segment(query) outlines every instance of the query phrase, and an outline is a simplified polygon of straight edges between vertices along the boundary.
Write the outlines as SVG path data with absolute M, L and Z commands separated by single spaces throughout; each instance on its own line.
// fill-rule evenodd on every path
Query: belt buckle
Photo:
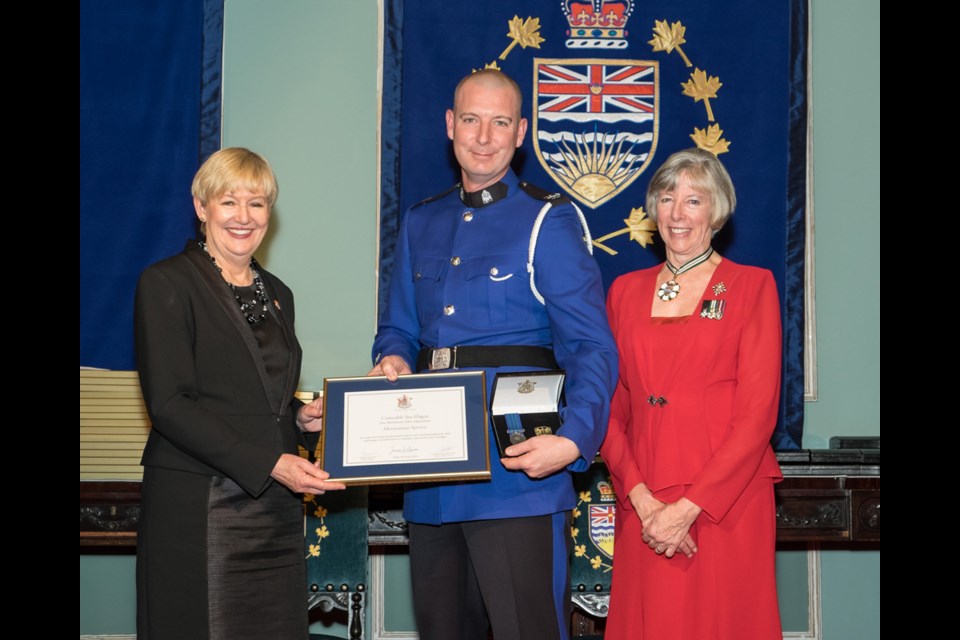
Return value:
M 449 348 L 437 348 L 432 350 L 429 370 L 434 371 L 456 368 L 456 347 Z

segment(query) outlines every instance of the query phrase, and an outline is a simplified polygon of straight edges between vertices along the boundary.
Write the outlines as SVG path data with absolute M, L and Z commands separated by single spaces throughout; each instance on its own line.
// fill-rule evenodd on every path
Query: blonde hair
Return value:
M 690 148 L 672 154 L 655 173 L 648 184 L 646 199 L 647 212 L 651 219 L 657 222 L 657 204 L 662 193 L 674 190 L 677 186 L 681 176 L 686 176 L 694 189 L 709 195 L 712 207 L 710 225 L 714 232 L 719 231 L 731 217 L 736 207 L 736 194 L 730 176 L 720 161 L 713 153 L 697 148 Z
M 242 147 L 231 147 L 217 151 L 206 160 L 197 172 L 192 183 L 191 194 L 205 206 L 212 199 L 222 194 L 233 191 L 244 190 L 263 195 L 272 209 L 278 195 L 278 186 L 276 177 L 268 161 L 261 155 Z

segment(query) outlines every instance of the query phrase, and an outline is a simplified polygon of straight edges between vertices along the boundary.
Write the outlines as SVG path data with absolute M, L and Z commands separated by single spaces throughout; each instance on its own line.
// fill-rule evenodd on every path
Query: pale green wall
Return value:
M 264 154 L 273 164 L 280 183 L 280 195 L 268 243 L 259 258 L 294 290 L 297 306 L 296 331 L 304 351 L 302 389 L 321 389 L 324 376 L 365 374 L 369 369 L 375 307 L 377 220 L 377 6 L 375 1 L 287 0 L 280 2 L 227 0 L 225 14 L 224 49 L 223 146 L 247 146 Z M 323 27 L 331 15 L 336 15 L 336 28 Z
M 409 560 L 407 554 L 393 554 L 385 556 L 385 565 L 384 570 L 385 582 L 389 582 L 390 587 L 385 590 L 389 595 L 384 602 L 384 628 L 393 631 L 414 631 L 416 627 L 412 607 L 412 601 L 408 594 L 411 581 Z M 395 597 L 398 593 L 403 597 Z
M 135 561 L 133 555 L 80 555 L 79 574 L 80 634 L 135 634 L 136 601 L 135 578 Z
M 305 349 L 303 388 L 320 388 L 323 376 L 365 373 L 369 365 L 369 349 L 374 329 L 376 266 L 376 82 L 377 10 L 375 0 L 340 2 L 329 0 L 227 0 L 225 34 L 224 144 L 251 146 L 272 160 L 281 182 L 281 194 L 264 263 L 291 285 L 297 296 L 297 333 Z M 879 434 L 880 305 L 879 232 L 880 118 L 879 114 L 880 14 L 876 0 L 813 0 L 814 123 L 819 402 L 806 404 L 805 447 L 825 447 L 829 436 Z M 871 640 L 879 637 L 880 552 L 829 551 L 822 554 L 823 640 Z M 81 633 L 133 633 L 133 557 L 81 556 Z M 390 557 L 386 568 L 390 595 L 405 594 L 410 581 L 402 558 Z M 387 602 L 387 628 L 408 629 L 409 618 L 400 602 Z M 331 13 L 354 29 L 317 30 Z
M 808 602 L 808 587 L 807 566 L 808 551 L 802 550 L 778 551 L 776 559 L 776 568 L 778 595 L 781 622 L 783 630 L 795 632 L 808 630 L 809 626 Z
M 825 448 L 831 435 L 880 435 L 880 3 L 873 0 L 812 0 L 815 223 L 816 227 L 816 286 L 819 400 L 806 405 L 804 447 Z M 823 640 L 871 640 L 880 638 L 880 551 L 824 551 L 821 556 Z
M 813 0 L 813 75 L 815 226 L 817 284 L 816 291 L 819 401 L 806 404 L 804 445 L 809 448 L 824 448 L 831 435 L 880 435 L 880 7 L 876 0 Z

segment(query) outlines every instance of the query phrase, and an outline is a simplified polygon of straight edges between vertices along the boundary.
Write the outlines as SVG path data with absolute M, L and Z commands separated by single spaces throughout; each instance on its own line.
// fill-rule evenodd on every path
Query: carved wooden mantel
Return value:
M 874 544 L 880 542 L 880 477 L 879 450 L 803 450 L 777 454 L 785 477 L 776 489 L 778 542 L 833 542 L 856 546 L 862 543 Z M 140 484 L 136 482 L 80 482 L 80 553 L 115 548 L 132 550 L 136 543 L 136 527 L 140 512 Z M 375 546 L 406 544 L 406 526 L 401 513 L 401 489 L 393 486 L 370 489 L 369 544 Z

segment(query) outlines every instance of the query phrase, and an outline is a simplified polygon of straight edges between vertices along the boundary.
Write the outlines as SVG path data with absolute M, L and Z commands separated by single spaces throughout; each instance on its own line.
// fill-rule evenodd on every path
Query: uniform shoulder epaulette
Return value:
M 557 192 L 550 192 L 522 180 L 518 186 L 528 195 L 534 199 L 558 204 L 563 203 L 570 202 L 569 198 L 561 193 Z
M 460 184 L 458 183 L 443 192 L 427 198 L 419 202 L 410 208 L 413 209 L 432 202 L 440 199 L 444 197 L 454 191 L 460 189 Z

